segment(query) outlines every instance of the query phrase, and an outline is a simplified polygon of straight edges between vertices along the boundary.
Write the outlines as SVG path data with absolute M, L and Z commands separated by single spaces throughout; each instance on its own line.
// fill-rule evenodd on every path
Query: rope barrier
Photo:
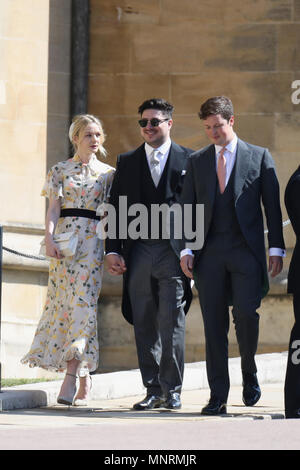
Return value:
M 1 248 L 6 251 L 16 255 L 20 256 L 37 260 L 46 260 L 46 258 L 42 256 L 38 256 L 22 253 L 18 251 L 14 250 L 11 249 L 4 246 Z

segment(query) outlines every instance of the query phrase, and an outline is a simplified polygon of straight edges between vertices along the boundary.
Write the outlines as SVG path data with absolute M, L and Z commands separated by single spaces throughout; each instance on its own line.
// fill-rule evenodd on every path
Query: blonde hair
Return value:
M 74 140 L 74 137 L 79 136 L 84 130 L 88 124 L 94 123 L 99 127 L 101 136 L 100 137 L 100 144 L 99 149 L 96 154 L 97 157 L 104 156 L 106 158 L 107 152 L 103 146 L 105 140 L 105 136 L 103 128 L 101 123 L 99 119 L 93 115 L 87 114 L 80 114 L 73 117 L 72 122 L 69 129 L 69 138 L 73 146 L 74 152 L 77 153 L 77 145 Z

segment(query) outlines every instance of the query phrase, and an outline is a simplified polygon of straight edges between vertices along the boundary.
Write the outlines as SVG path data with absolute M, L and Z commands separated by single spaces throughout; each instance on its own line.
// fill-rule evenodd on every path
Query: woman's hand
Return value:
M 123 274 L 126 270 L 126 265 L 124 260 L 122 256 L 121 256 L 117 254 L 111 253 L 106 255 L 106 259 L 107 267 L 108 272 L 113 275 L 119 275 Z
M 63 258 L 63 256 L 60 252 L 57 245 L 51 237 L 47 237 L 45 240 L 46 250 L 46 256 L 54 258 L 61 259 Z

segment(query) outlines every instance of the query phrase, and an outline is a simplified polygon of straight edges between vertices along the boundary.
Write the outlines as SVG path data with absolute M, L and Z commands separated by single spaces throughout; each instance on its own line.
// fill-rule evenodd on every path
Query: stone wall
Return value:
M 49 0 L 28 0 L 25 8 L 23 0 L 1 0 L 0 29 L 0 80 L 3 88 L 2 101 L 0 105 L 0 131 L 1 149 L 0 200 L 6 202 L 1 204 L 1 222 L 30 224 L 42 224 L 44 216 L 43 205 L 43 200 L 38 196 L 45 172 L 47 109 L 48 51 L 48 18 Z

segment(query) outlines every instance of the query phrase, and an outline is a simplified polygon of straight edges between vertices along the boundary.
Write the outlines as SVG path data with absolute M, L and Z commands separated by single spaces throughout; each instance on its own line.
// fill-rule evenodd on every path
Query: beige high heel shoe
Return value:
M 88 376 L 89 378 L 89 389 L 85 397 L 83 398 L 75 398 L 74 402 L 74 406 L 87 406 L 88 404 L 89 394 L 91 390 L 92 386 L 92 379 L 90 375 L 91 374 L 85 374 L 87 375 L 79 376 L 79 378 L 80 382 L 84 381 Z M 79 393 L 80 389 L 80 387 L 78 391 Z M 81 387 L 81 384 L 80 385 Z
M 77 376 L 73 374 L 67 373 L 66 372 L 66 376 L 70 376 L 75 377 L 75 383 L 74 387 L 72 391 L 69 395 L 59 395 L 57 399 L 57 403 L 71 406 L 73 404 L 73 400 L 76 393 L 77 388 L 76 385 L 76 380 Z

